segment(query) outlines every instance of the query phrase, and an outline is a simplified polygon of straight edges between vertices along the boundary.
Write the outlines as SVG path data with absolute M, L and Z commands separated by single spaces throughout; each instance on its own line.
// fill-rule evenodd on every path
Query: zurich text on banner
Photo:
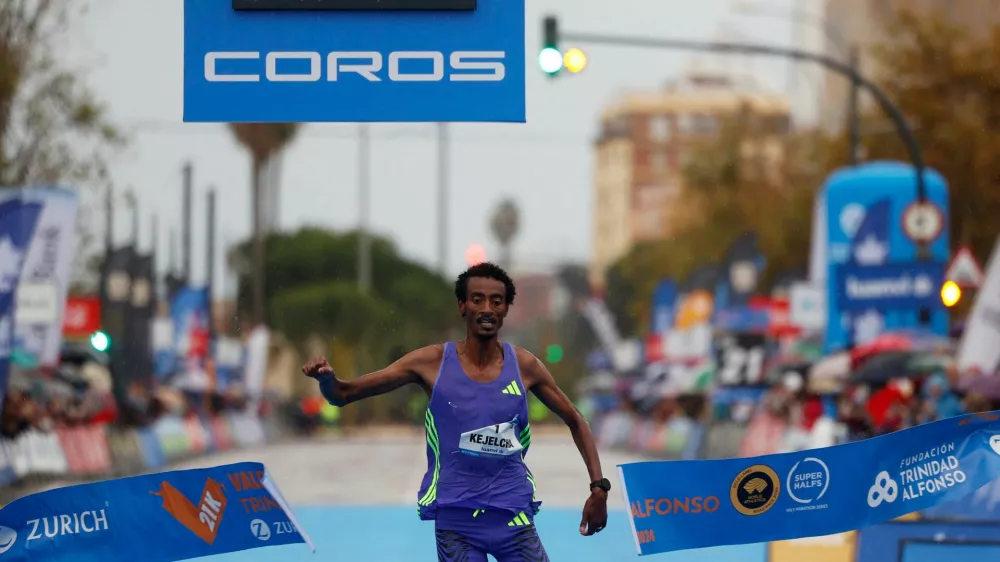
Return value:
M 957 500 L 1000 477 L 1000 411 L 947 419 L 871 439 L 825 448 L 739 459 L 645 462 L 619 465 L 618 470 L 638 554 L 645 555 L 679 550 L 830 535 L 881 523 L 912 513 Z
M 271 546 L 303 543 L 312 548 L 312 542 L 298 524 L 263 464 L 247 462 L 202 469 L 173 471 L 64 487 L 22 497 L 0 509 L 0 554 L 5 562 L 36 560 L 73 560 L 77 562 L 111 562 L 133 560 L 148 562 L 171 562 Z

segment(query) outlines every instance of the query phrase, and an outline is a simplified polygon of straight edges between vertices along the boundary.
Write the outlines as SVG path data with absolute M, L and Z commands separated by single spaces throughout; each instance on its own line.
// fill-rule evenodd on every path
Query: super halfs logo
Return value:
M 197 507 L 182 493 L 167 482 L 163 480 L 159 491 L 150 492 L 163 500 L 162 507 L 180 523 L 211 546 L 217 536 L 228 501 L 223 492 L 221 484 L 208 477 Z

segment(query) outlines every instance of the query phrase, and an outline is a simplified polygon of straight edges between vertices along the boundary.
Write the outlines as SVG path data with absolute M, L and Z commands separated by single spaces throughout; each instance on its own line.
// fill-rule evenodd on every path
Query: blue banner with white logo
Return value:
M 632 463 L 619 466 L 619 474 L 639 555 L 716 546 L 767 542 L 835 534 L 877 524 L 968 496 L 1000 476 L 1000 412 L 951 418 L 863 441 L 799 452 L 738 459 Z
M 838 295 L 838 270 L 845 266 L 872 267 L 895 263 L 908 264 L 917 261 L 919 247 L 907 234 L 904 228 L 904 217 L 908 209 L 916 200 L 916 174 L 912 166 L 898 162 L 874 162 L 839 170 L 829 176 L 817 200 L 816 235 L 819 239 L 812 251 L 810 276 L 813 282 L 826 285 L 826 316 L 825 349 L 831 351 L 843 348 L 852 343 L 861 344 L 886 331 L 920 327 L 919 306 L 887 310 L 875 308 L 855 308 L 848 310 Z M 935 206 L 946 224 L 949 212 L 947 184 L 938 172 L 928 169 L 924 173 L 927 201 Z M 948 231 L 946 225 L 928 245 L 931 261 L 948 262 L 950 258 Z M 939 335 L 947 335 L 949 314 L 938 302 L 931 312 L 930 326 L 923 327 Z M 939 285 L 933 293 L 938 295 Z
M 674 310 L 677 298 L 677 285 L 672 279 L 666 278 L 659 282 L 653 292 L 651 322 L 651 332 L 655 334 L 663 334 L 669 331 L 674 322 L 675 310 Z
M 211 352 L 209 323 L 210 319 L 210 297 L 207 288 L 185 287 L 178 291 L 170 304 L 170 313 L 174 331 L 175 353 L 176 360 L 172 374 L 180 375 L 182 380 L 204 370 L 204 362 Z
M 771 316 L 769 310 L 744 306 L 740 306 L 716 311 L 713 325 L 716 329 L 731 332 L 764 332 L 771 326 Z
M 1000 524 L 1000 479 L 993 481 L 979 489 L 974 493 L 964 497 L 954 502 L 947 502 L 921 512 L 921 519 L 928 520 L 964 522 L 986 522 L 994 524 Z
M 891 200 L 883 199 L 874 202 L 866 209 L 853 237 L 850 247 L 850 254 L 845 265 L 838 269 L 838 275 L 848 268 L 865 268 L 881 266 L 886 263 L 889 251 Z M 847 321 L 846 329 L 849 336 L 848 342 L 859 344 L 867 343 L 885 330 L 885 311 L 874 306 L 865 306 L 865 299 L 852 301 L 853 307 L 841 301 L 840 306 Z M 847 215 L 841 220 L 845 223 L 840 227 L 850 230 L 851 217 Z M 852 210 L 849 204 L 848 211 Z
M 43 206 L 36 202 L 28 202 L 19 197 L 0 201 L 0 413 L 7 388 L 9 378 L 10 360 L 13 349 L 15 301 L 18 284 L 28 247 L 33 239 L 37 222 Z
M 525 122 L 525 0 L 479 0 L 474 11 L 233 11 L 232 0 L 186 0 L 184 14 L 184 120 L 188 122 Z
M 939 294 L 943 283 L 946 264 L 938 262 L 916 262 L 894 263 L 875 266 L 866 266 L 844 265 L 837 270 L 837 298 L 843 310 L 865 310 L 869 309 L 886 310 L 924 307 L 937 308 L 942 306 Z
M 0 553 L 5 561 L 52 560 L 72 560 L 76 562 L 114 562 L 119 561 L 170 562 L 271 546 L 305 543 L 312 548 L 311 541 L 298 525 L 290 509 L 261 463 L 239 463 L 211 468 L 167 472 L 64 487 L 21 497 L 0 510 Z

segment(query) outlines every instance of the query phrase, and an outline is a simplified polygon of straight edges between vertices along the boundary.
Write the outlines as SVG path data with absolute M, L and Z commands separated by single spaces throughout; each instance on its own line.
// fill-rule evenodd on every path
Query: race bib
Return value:
M 474 456 L 499 458 L 509 456 L 520 452 L 522 447 L 516 435 L 516 423 L 506 422 L 489 426 L 462 434 L 459 447 L 462 453 Z

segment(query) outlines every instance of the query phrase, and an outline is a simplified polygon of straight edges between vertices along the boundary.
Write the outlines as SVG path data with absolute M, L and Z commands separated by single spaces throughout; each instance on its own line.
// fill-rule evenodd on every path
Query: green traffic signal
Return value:
M 539 65 L 543 72 L 551 75 L 555 75 L 562 69 L 563 63 L 563 56 L 556 48 L 544 48 L 539 55 Z
M 104 331 L 95 331 L 90 337 L 90 343 L 93 348 L 99 352 L 103 352 L 109 349 L 111 341 L 109 336 Z
M 557 363 L 561 361 L 564 357 L 564 351 L 562 347 L 556 344 L 552 344 L 547 346 L 546 351 L 546 362 L 551 363 Z
M 542 71 L 550 75 L 556 75 L 563 67 L 563 56 L 559 48 L 558 24 L 556 18 L 552 16 L 546 16 L 543 21 L 543 45 L 539 55 L 539 65 Z

